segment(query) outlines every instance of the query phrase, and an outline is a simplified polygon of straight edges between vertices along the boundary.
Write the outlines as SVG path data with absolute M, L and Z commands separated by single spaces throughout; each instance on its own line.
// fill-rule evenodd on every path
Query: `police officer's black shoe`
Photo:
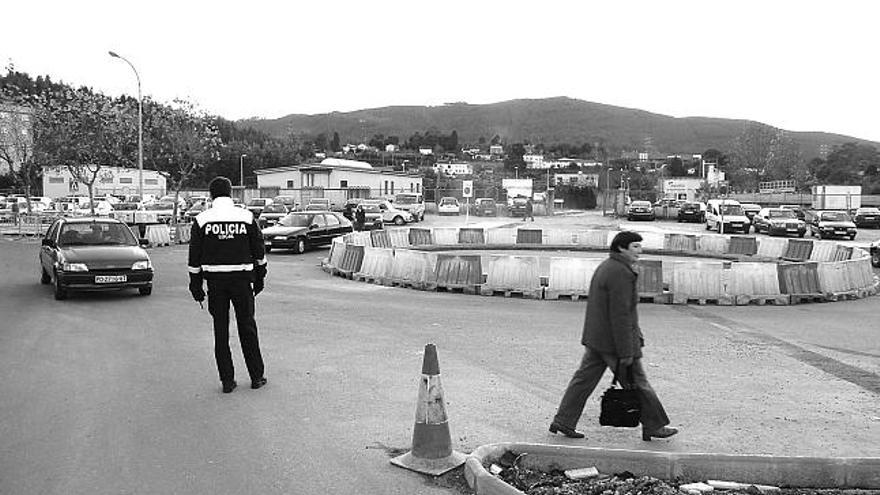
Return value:
M 253 381 L 252 380 L 251 388 L 254 389 L 258 389 L 262 387 L 267 384 L 267 378 L 263 377 L 257 380 Z
M 237 383 L 234 380 L 226 382 L 222 382 L 222 392 L 225 393 L 230 393 L 237 387 Z

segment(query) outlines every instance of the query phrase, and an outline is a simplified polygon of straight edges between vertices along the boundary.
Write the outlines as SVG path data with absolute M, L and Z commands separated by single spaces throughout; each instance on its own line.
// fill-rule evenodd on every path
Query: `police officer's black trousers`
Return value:
M 234 308 L 240 342 L 247 368 L 252 382 L 264 376 L 264 366 L 260 350 L 256 323 L 254 317 L 255 304 L 250 279 L 227 279 L 213 280 L 209 279 L 207 284 L 208 288 L 208 304 L 213 320 L 215 339 L 215 356 L 221 382 L 228 382 L 234 380 L 234 370 L 229 343 L 229 308 L 231 303 Z

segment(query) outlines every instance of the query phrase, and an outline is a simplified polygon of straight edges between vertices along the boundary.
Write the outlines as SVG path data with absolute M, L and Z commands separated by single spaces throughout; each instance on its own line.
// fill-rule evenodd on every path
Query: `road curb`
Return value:
M 880 457 L 814 457 L 663 452 L 525 443 L 497 443 L 480 446 L 468 456 L 465 466 L 465 479 L 477 495 L 514 495 L 524 493 L 486 471 L 484 465 L 496 462 L 506 453 L 527 454 L 522 459 L 520 466 L 544 470 L 555 469 L 563 470 L 595 466 L 601 474 L 629 471 L 638 476 L 645 475 L 667 480 L 675 478 L 693 481 L 719 480 L 797 488 L 880 489 Z

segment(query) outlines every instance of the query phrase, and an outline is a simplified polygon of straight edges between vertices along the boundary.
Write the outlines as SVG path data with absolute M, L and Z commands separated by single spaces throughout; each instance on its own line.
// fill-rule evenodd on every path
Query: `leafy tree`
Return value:
M 338 132 L 334 131 L 332 141 L 331 139 L 330 145 L 331 151 L 335 153 L 335 152 L 339 152 L 343 149 L 342 148 L 340 144 L 340 138 Z
M 511 147 L 507 155 L 504 160 L 504 166 L 506 170 L 523 170 L 527 167 L 523 157 L 525 153 L 525 146 L 521 143 L 514 143 Z
M 10 108 L 6 109 L 7 117 L 0 128 L 0 160 L 8 165 L 12 182 L 23 185 L 24 193 L 29 198 L 32 194 L 32 186 L 39 176 L 38 169 L 34 162 L 34 144 L 31 129 L 32 114 L 26 107 Z M 32 213 L 30 201 L 27 205 L 28 214 Z M 20 165 L 16 172 L 16 164 Z
M 687 171 L 685 170 L 683 162 L 681 158 L 677 157 L 673 157 L 673 158 L 669 160 L 669 164 L 668 169 L 670 176 L 675 177 L 682 177 L 687 175 Z

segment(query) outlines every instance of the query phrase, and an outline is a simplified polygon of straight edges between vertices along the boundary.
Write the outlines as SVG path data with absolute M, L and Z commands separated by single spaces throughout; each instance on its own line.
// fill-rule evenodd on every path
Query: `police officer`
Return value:
M 194 299 L 201 304 L 205 297 L 202 280 L 207 280 L 208 309 L 213 318 L 213 325 L 215 337 L 215 355 L 223 393 L 230 393 L 237 387 L 229 345 L 229 304 L 234 307 L 240 343 L 251 380 L 251 388 L 258 389 L 267 383 L 264 373 L 264 364 L 261 356 L 256 323 L 254 318 L 255 296 L 263 290 L 267 269 L 267 263 L 261 232 L 251 212 L 235 206 L 231 198 L 232 185 L 229 179 L 219 176 L 210 181 L 209 190 L 213 202 L 212 207 L 197 216 L 192 227 L 188 264 L 190 279 L 189 289 Z

